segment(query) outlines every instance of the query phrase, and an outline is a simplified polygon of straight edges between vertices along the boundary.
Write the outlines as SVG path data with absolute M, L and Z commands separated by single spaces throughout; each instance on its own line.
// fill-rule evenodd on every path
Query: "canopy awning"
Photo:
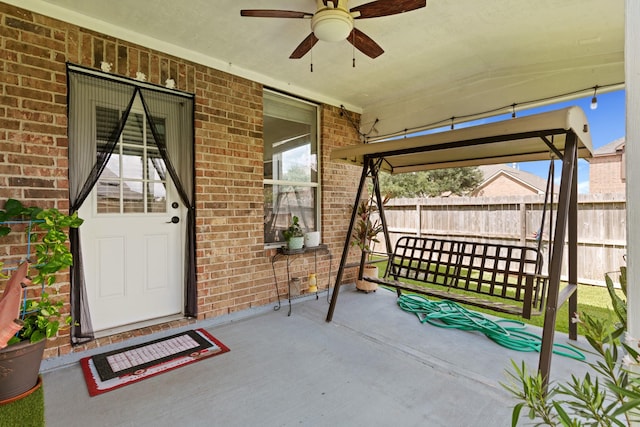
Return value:
M 373 143 L 350 146 L 336 149 L 331 152 L 331 159 L 359 165 L 365 165 L 365 158 L 383 159 L 379 168 L 393 174 L 435 169 L 505 163 L 546 160 L 561 158 L 560 153 L 564 152 L 567 135 L 572 133 L 577 136 L 578 157 L 588 159 L 592 157 L 592 146 L 588 123 L 583 110 L 577 106 L 563 109 L 471 127 L 443 132 Z

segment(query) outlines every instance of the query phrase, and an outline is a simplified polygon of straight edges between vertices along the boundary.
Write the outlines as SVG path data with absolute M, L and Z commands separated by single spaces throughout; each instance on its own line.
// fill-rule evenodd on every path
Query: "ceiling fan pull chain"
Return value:
M 310 52 L 310 72 L 313 73 L 313 49 L 311 49 Z
M 355 68 L 355 31 L 352 31 L 352 67 Z

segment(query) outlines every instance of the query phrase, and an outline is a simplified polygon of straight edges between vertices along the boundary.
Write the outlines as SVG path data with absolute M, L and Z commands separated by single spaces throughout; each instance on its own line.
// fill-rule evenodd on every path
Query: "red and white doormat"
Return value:
M 80 361 L 90 396 L 95 396 L 186 365 L 229 351 L 227 347 L 203 329 L 195 329 L 146 343 L 84 358 Z

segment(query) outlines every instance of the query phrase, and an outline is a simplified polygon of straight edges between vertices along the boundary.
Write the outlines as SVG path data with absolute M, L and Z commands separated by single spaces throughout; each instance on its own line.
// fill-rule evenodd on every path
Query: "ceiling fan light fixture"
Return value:
M 312 19 L 311 25 L 314 35 L 320 40 L 330 42 L 335 42 L 345 40 L 349 35 L 353 29 L 354 25 L 352 16 L 347 12 L 337 9 L 326 9 L 317 13 L 316 13 Z

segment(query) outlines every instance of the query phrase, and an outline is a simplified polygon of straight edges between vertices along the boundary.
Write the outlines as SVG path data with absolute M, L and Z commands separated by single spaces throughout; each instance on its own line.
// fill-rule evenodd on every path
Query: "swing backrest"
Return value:
M 402 279 L 413 280 L 430 285 L 443 286 L 452 290 L 457 290 L 525 303 L 530 298 L 533 311 L 541 310 L 546 293 L 547 278 L 538 274 L 542 266 L 543 257 L 540 251 L 533 247 L 480 242 L 462 241 L 423 237 L 404 236 L 397 241 L 393 255 L 388 262 L 386 277 L 396 280 Z M 533 285 L 527 284 L 528 279 Z

